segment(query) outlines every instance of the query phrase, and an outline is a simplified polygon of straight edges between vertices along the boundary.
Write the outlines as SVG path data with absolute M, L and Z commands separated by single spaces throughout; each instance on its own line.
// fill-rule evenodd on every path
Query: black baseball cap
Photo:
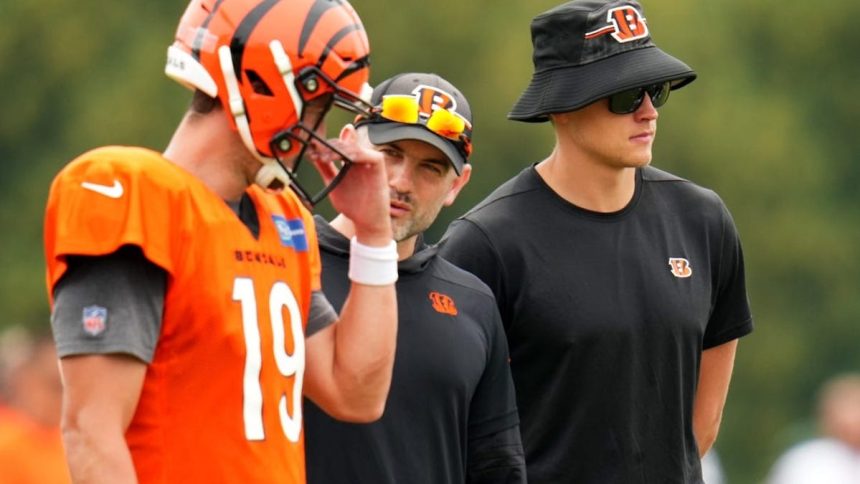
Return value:
M 531 24 L 534 72 L 530 83 L 508 115 L 509 119 L 528 122 L 543 122 L 548 120 L 548 114 L 574 111 L 602 98 L 633 88 L 670 81 L 672 89 L 678 89 L 693 81 L 697 77 L 692 68 L 658 48 L 652 41 L 642 6 L 635 1 L 574 0 L 558 6 L 535 17 Z
M 367 125 L 370 142 L 379 145 L 407 139 L 423 141 L 441 150 L 448 158 L 457 174 L 461 174 L 462 167 L 468 162 L 471 146 L 469 139 L 471 135 L 472 115 L 470 107 L 464 95 L 452 84 L 438 75 L 430 73 L 403 73 L 387 79 L 376 86 L 371 97 L 371 103 L 376 109 L 382 106 L 384 96 L 407 96 L 414 97 L 418 104 L 420 121 L 416 123 L 403 123 L 376 116 L 360 119 L 355 126 Z M 468 130 L 465 140 L 457 141 L 447 138 L 432 131 L 424 124 L 435 109 L 443 108 L 465 120 Z

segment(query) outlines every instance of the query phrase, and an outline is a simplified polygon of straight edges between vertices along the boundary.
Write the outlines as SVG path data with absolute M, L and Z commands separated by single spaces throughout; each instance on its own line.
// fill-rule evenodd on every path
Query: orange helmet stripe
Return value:
M 232 56 L 233 64 L 237 79 L 241 82 L 242 60 L 247 41 L 254 29 L 260 21 L 280 0 L 264 0 L 250 11 L 241 21 L 236 28 L 230 43 L 230 48 Z

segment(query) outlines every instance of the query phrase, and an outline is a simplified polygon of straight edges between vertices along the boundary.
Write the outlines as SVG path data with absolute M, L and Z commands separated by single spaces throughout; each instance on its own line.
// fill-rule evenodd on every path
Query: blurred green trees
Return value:
M 654 164 L 718 191 L 732 210 L 744 243 L 750 296 L 757 330 L 742 341 L 718 447 L 732 483 L 760 482 L 778 453 L 807 431 L 813 392 L 826 375 L 860 367 L 860 223 L 860 168 L 855 164 L 860 153 L 860 65 L 855 52 L 860 43 L 860 4 L 853 1 L 803 2 L 723 0 L 719 2 L 643 1 L 656 44 L 696 68 L 700 79 L 678 92 L 662 110 Z M 162 149 L 185 108 L 189 93 L 162 75 L 164 57 L 185 2 L 72 2 L 68 0 L 41 0 L 37 2 L 0 2 L 0 155 L 0 324 L 48 325 L 41 242 L 41 218 L 51 177 L 64 163 L 86 149 L 103 144 L 136 144 Z M 469 97 L 475 116 L 474 177 L 454 207 L 446 210 L 428 237 L 435 241 L 452 218 L 469 208 L 499 183 L 546 155 L 553 145 L 549 127 L 507 122 L 505 115 L 531 76 L 530 18 L 560 1 L 354 0 L 372 41 L 374 82 L 405 70 L 433 71 L 453 81 Z

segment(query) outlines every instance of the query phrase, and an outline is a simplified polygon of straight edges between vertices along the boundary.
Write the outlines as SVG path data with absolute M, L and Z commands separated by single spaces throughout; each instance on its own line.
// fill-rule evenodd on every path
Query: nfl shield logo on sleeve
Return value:
M 106 308 L 99 306 L 89 306 L 83 308 L 83 312 L 82 323 L 84 331 L 91 336 L 97 336 L 104 332 L 106 328 L 107 312 Z

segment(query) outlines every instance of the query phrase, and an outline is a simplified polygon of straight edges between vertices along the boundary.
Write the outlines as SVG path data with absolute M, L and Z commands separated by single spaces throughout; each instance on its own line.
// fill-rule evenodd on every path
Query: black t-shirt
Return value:
M 505 476 L 523 475 L 521 442 L 517 430 L 518 417 L 504 331 L 492 293 L 479 279 L 437 256 L 436 249 L 421 246 L 412 257 L 399 263 L 399 278 L 396 284 L 399 326 L 392 383 L 382 419 L 370 424 L 349 424 L 332 419 L 309 400 L 305 401 L 305 427 L 308 482 L 312 484 L 367 483 L 451 484 L 467 482 L 467 456 L 474 441 L 490 435 L 503 440 L 493 443 L 507 459 L 514 456 L 520 467 Z M 323 266 L 322 279 L 323 290 L 336 309 L 340 310 L 348 291 L 349 240 L 334 230 L 324 219 L 317 217 L 316 222 Z M 502 459 L 497 464 L 508 466 Z
M 702 350 L 736 339 L 753 330 L 745 286 L 742 251 L 732 218 L 717 194 L 650 166 L 637 171 L 635 195 L 623 211 L 599 214 L 572 205 L 550 189 L 531 166 L 506 183 L 450 226 L 441 243 L 440 255 L 480 277 L 495 293 L 508 337 L 530 483 L 701 483 L 700 461 L 692 427 L 693 404 Z

